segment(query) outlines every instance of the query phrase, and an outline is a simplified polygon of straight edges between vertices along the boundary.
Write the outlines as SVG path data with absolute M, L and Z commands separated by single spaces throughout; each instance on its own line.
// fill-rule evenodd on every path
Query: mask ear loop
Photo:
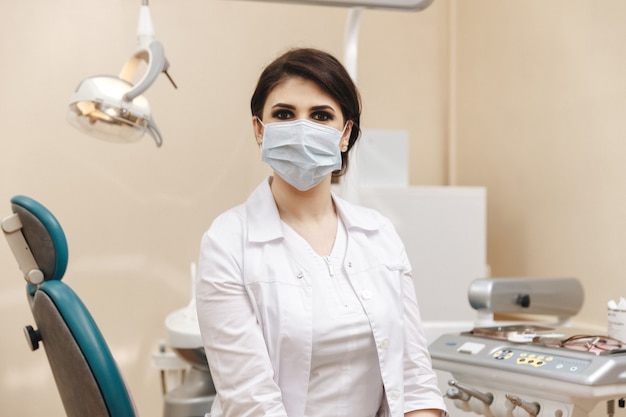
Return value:
M 257 135 L 257 140 L 259 147 L 262 147 L 263 143 L 263 137 L 265 129 L 266 126 L 258 116 L 254 116 L 254 118 L 263 128 L 263 136 L 262 134 L 260 139 L 259 141 L 258 137 Z M 256 126 L 255 128 L 255 134 L 258 135 L 258 133 L 256 130 Z
M 341 138 L 343 139 L 345 132 L 351 120 L 347 120 L 345 124 L 343 129 L 341 132 Z M 347 152 L 349 146 L 345 145 L 341 147 L 340 151 L 343 153 Z M 349 141 L 349 138 L 348 139 Z

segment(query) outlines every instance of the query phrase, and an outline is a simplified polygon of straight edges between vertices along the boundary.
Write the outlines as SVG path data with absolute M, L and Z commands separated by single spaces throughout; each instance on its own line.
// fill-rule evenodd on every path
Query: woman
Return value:
M 197 297 L 200 328 L 217 393 L 211 416 L 268 416 L 311 417 L 438 416 L 446 411 L 430 362 L 414 292 L 409 263 L 403 245 L 390 222 L 375 211 L 352 205 L 331 193 L 331 176 L 343 174 L 348 166 L 348 153 L 359 136 L 360 101 L 357 89 L 342 65 L 333 56 L 315 49 L 292 49 L 271 63 L 261 75 L 251 101 L 252 125 L 264 160 L 273 170 L 273 175 L 261 183 L 245 203 L 218 216 L 202 239 Z

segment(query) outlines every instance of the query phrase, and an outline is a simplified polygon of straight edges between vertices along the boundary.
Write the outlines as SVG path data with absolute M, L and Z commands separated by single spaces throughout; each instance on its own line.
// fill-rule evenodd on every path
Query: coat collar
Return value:
M 248 220 L 248 239 L 252 242 L 264 242 L 284 238 L 280 217 L 271 191 L 270 184 L 271 177 L 268 177 L 256 188 L 245 203 L 246 216 Z M 365 210 L 361 207 L 356 206 L 339 197 L 333 191 L 331 194 L 339 215 L 342 221 L 348 230 L 355 229 L 360 229 L 364 231 L 372 231 L 378 229 L 381 225 L 380 217 L 372 210 Z

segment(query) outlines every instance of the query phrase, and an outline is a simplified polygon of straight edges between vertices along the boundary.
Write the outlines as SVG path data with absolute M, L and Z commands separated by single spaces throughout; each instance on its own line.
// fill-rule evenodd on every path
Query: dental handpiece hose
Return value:
M 471 397 L 470 395 L 464 392 L 463 392 L 456 387 L 452 387 L 447 390 L 445 397 L 455 400 L 457 399 L 463 401 L 468 401 Z
M 459 390 L 481 401 L 487 405 L 491 405 L 493 401 L 494 397 L 491 393 L 483 393 L 475 389 L 460 383 L 455 380 L 449 380 L 448 385 L 455 387 Z
M 532 403 L 524 400 L 519 397 L 510 394 L 506 394 L 505 397 L 513 404 L 525 410 L 530 416 L 536 417 L 540 411 L 540 407 L 538 403 L 534 402 Z

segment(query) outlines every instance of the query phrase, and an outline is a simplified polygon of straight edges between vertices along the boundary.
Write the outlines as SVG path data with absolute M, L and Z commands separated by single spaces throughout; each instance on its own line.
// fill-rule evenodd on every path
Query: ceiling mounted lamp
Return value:
M 159 148 L 162 144 L 162 136 L 152 116 L 147 99 L 142 95 L 154 82 L 161 72 L 165 74 L 175 88 L 178 88 L 167 72 L 169 65 L 160 42 L 156 41 L 147 0 L 142 0 L 140 11 L 137 35 L 138 47 L 133 56 L 126 62 L 118 76 L 104 75 L 89 77 L 80 82 L 70 100 L 67 118 L 70 124 L 83 132 L 100 139 L 114 142 L 125 143 L 138 141 L 146 132 L 152 137 Z M 135 85 L 131 82 L 141 62 L 146 62 L 147 68 L 142 77 Z
M 256 0 L 258 1 L 275 2 L 292 3 L 325 6 L 355 7 L 359 7 L 394 10 L 419 11 L 429 6 L 434 0 Z
M 354 81 L 356 81 L 357 75 L 358 36 L 361 16 L 363 9 L 374 9 L 391 10 L 411 12 L 418 12 L 423 10 L 432 4 L 434 0 L 254 0 L 257 1 L 266 2 L 285 3 L 326 6 L 348 7 L 350 9 L 346 24 L 344 36 L 344 66 Z

